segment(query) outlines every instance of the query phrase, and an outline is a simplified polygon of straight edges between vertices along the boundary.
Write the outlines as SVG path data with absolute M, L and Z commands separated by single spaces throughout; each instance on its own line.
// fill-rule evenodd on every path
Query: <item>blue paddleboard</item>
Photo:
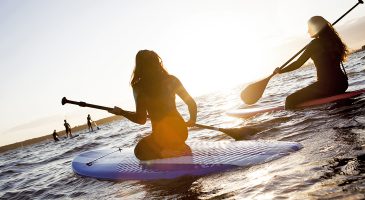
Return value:
M 134 155 L 133 148 L 121 149 L 102 149 L 85 152 L 75 157 L 72 162 L 72 168 L 75 173 L 83 176 L 111 180 L 143 180 L 166 179 L 171 179 L 183 176 L 200 176 L 224 171 L 239 167 L 245 167 L 267 162 L 281 157 L 293 152 L 297 151 L 302 148 L 301 144 L 294 142 L 272 141 L 262 141 L 233 141 L 205 142 L 198 142 L 189 144 L 192 150 L 192 155 L 172 158 L 144 161 L 139 161 Z

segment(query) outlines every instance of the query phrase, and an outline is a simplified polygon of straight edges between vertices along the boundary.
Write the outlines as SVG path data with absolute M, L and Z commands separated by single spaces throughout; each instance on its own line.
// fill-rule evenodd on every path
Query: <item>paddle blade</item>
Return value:
M 232 128 L 226 129 L 221 128 L 220 131 L 228 135 L 236 140 L 244 140 L 248 139 L 252 136 L 260 132 L 260 130 L 256 128 L 246 127 L 243 127 L 239 128 Z
M 256 103 L 262 96 L 265 89 L 269 81 L 273 75 L 270 76 L 255 83 L 248 85 L 241 93 L 241 98 L 243 101 L 245 103 L 249 105 Z

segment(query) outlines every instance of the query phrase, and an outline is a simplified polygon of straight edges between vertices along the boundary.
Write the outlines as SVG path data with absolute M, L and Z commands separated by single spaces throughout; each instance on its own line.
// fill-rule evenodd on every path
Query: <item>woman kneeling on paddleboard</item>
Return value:
M 188 136 L 187 126 L 194 126 L 197 114 L 197 107 L 194 100 L 185 89 L 177 77 L 169 74 L 163 66 L 162 60 L 154 51 L 146 50 L 140 50 L 136 56 L 136 63 L 134 71 L 132 75 L 131 84 L 133 90 L 136 107 L 136 112 L 126 111 L 118 107 L 114 107 L 110 112 L 117 115 L 121 115 L 134 122 L 140 124 L 145 124 L 147 119 L 147 112 L 151 121 L 152 127 L 152 133 L 139 141 L 134 150 L 136 157 L 141 160 L 147 160 L 172 157 L 186 155 L 191 155 L 191 149 L 185 142 Z M 175 97 L 176 93 L 188 106 L 190 116 L 190 120 L 186 123 L 177 110 L 175 102 Z
M 338 34 L 329 22 L 320 16 L 313 16 L 308 22 L 308 32 L 313 39 L 307 46 L 303 54 L 293 63 L 281 70 L 277 68 L 274 73 L 286 73 L 298 69 L 310 58 L 312 59 L 317 71 L 317 82 L 297 91 L 286 98 L 285 106 L 287 109 L 294 108 L 301 103 L 311 100 L 331 96 L 345 92 L 348 87 L 348 84 L 346 72 L 341 70 L 341 66 L 347 55 L 348 51 L 347 47 L 342 41 Z

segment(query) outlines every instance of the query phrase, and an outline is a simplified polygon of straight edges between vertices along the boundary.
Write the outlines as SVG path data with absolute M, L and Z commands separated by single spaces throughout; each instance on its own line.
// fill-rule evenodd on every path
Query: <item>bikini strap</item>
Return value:
M 348 80 L 347 72 L 346 71 L 344 67 L 343 62 L 341 62 L 341 65 L 345 75 L 346 75 L 346 79 Z

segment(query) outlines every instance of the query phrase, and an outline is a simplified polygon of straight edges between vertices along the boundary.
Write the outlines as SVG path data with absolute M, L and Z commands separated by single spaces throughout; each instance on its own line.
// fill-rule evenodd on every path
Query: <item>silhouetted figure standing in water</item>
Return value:
M 169 74 L 163 66 L 162 60 L 154 51 L 146 50 L 142 50 L 137 53 L 135 68 L 132 77 L 131 84 L 133 91 L 136 107 L 136 112 L 126 111 L 118 107 L 114 107 L 110 112 L 117 115 L 121 115 L 134 122 L 140 124 L 145 124 L 147 119 L 147 112 L 152 123 L 152 133 L 139 141 L 134 150 L 136 157 L 141 160 L 147 160 L 187 155 L 191 155 L 191 149 L 185 142 L 188 136 L 188 131 L 187 127 L 195 125 L 197 113 L 197 107 L 194 100 L 185 89 L 179 79 L 174 76 Z M 175 99 L 177 94 L 188 106 L 190 118 L 186 123 L 176 108 Z
M 59 137 L 55 129 L 52 135 L 55 142 L 59 141 L 59 138 L 57 137 Z
M 338 34 L 329 22 L 320 16 L 313 16 L 308 22 L 308 32 L 313 39 L 307 46 L 303 54 L 293 63 L 281 70 L 278 68 L 274 71 L 277 73 L 286 73 L 298 69 L 310 58 L 312 59 L 317 71 L 317 81 L 314 83 L 304 88 L 297 91 L 286 98 L 285 107 L 289 109 L 293 108 L 303 102 L 315 99 L 331 96 L 345 92 L 348 87 L 347 75 L 342 63 L 345 59 L 348 53 L 348 50 L 346 46 L 342 41 Z M 341 68 L 342 64 L 343 71 Z
M 71 138 L 72 136 L 73 138 L 71 131 L 71 125 L 70 127 L 69 122 L 68 124 L 66 120 L 64 120 L 65 132 L 66 132 L 66 136 L 67 138 L 69 134 Z
M 90 114 L 88 114 L 87 119 L 87 123 L 89 131 L 93 131 L 92 122 Z

